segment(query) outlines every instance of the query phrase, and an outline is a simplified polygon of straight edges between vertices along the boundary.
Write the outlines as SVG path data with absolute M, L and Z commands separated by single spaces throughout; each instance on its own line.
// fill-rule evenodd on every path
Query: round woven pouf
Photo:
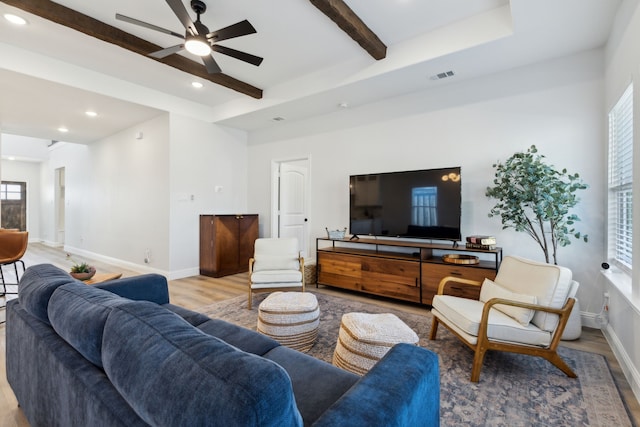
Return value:
M 317 338 L 320 312 L 317 300 L 314 294 L 307 292 L 273 292 L 259 305 L 257 327 L 259 332 L 274 339 L 283 345 L 306 353 L 314 344 Z
M 338 339 L 333 357 L 333 364 L 341 368 L 360 375 L 366 374 L 395 344 L 404 343 L 417 344 L 419 339 L 416 333 L 395 315 L 388 313 L 380 314 L 358 313 L 347 313 L 342 316 Z

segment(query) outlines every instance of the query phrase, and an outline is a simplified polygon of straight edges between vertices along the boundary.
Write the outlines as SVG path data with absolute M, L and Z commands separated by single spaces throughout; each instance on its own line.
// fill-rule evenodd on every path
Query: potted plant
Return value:
M 85 262 L 78 263 L 73 259 L 69 253 L 67 253 L 67 258 L 71 260 L 74 264 L 72 266 L 70 270 L 70 275 L 76 279 L 82 281 L 91 279 L 95 275 L 96 271 L 95 267 L 91 266 Z
M 545 260 L 549 264 L 551 251 L 554 264 L 557 264 L 557 248 L 569 245 L 572 237 L 587 242 L 589 237 L 575 230 L 574 224 L 581 219 L 574 213 L 568 212 L 580 201 L 575 192 L 589 187 L 581 180 L 578 173 L 569 174 L 566 169 L 559 171 L 544 162 L 544 156 L 539 153 L 533 144 L 526 152 L 515 153 L 503 163 L 498 162 L 492 166 L 496 169 L 493 187 L 487 187 L 486 196 L 497 200 L 488 217 L 501 216 L 503 229 L 510 228 L 528 233 L 538 244 L 544 252 Z

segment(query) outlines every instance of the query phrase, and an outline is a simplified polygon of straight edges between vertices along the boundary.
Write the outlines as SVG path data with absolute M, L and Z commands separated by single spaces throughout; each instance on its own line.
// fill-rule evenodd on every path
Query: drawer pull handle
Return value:
M 462 273 L 455 271 L 453 271 L 449 273 L 453 276 L 462 276 Z

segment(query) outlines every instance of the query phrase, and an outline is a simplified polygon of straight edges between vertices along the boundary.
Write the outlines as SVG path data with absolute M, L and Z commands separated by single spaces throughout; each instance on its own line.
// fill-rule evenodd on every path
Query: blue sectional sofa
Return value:
M 6 339 L 6 366 L 8 380 L 31 426 L 231 426 L 434 426 L 439 424 L 439 373 L 437 356 L 430 351 L 408 344 L 397 345 L 365 377 L 359 377 L 284 346 L 256 332 L 170 304 L 165 277 L 152 274 L 123 279 L 88 287 L 52 265 L 44 264 L 28 268 L 20 282 L 18 299 L 10 301 L 7 306 Z

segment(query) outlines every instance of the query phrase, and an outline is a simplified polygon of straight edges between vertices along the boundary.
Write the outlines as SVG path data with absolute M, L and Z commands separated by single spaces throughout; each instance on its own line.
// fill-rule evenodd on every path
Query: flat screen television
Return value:
M 350 176 L 350 233 L 359 237 L 368 235 L 457 241 L 461 240 L 461 167 L 451 167 L 447 168 L 357 175 Z

